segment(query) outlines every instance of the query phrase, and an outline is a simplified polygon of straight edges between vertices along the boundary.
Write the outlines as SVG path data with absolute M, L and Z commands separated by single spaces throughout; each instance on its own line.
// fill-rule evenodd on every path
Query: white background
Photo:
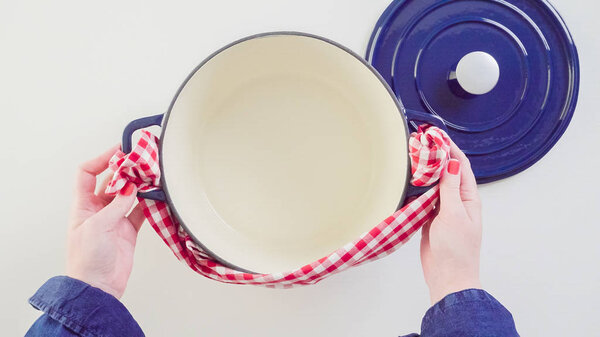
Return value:
M 301 30 L 334 39 L 363 55 L 372 27 L 390 0 L 216 1 L 0 1 L 0 110 L 3 122 L 0 137 L 0 211 L 2 227 L 0 249 L 0 336 L 23 335 L 39 314 L 27 304 L 27 299 L 47 278 L 64 272 L 66 225 L 76 165 L 119 141 L 124 124 L 135 118 L 164 112 L 181 81 L 207 54 L 242 36 L 272 30 Z M 552 151 L 533 167 L 515 177 L 480 187 L 484 206 L 484 232 L 482 258 L 482 282 L 513 314 L 522 336 L 596 335 L 600 329 L 600 214 L 599 169 L 600 123 L 598 105 L 600 69 L 598 4 L 594 1 L 554 0 L 575 38 L 580 56 L 582 77 L 579 103 L 570 127 Z M 429 305 L 418 256 L 418 240 L 414 240 L 388 258 L 339 274 L 317 285 L 293 290 L 271 290 L 259 288 L 223 285 L 198 276 L 179 263 L 148 225 L 141 230 L 133 272 L 123 301 L 149 336 L 395 336 L 419 330 L 420 320 Z

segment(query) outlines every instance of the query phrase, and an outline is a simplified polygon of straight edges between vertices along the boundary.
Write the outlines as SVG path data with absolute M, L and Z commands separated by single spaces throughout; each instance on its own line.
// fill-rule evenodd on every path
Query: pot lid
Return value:
M 568 125 L 576 105 L 579 81 L 579 67 L 576 48 L 564 22 L 554 8 L 545 0 L 399 0 L 391 3 L 380 18 L 371 37 L 367 51 L 367 59 L 381 74 L 407 109 L 423 111 L 440 116 L 447 125 L 450 136 L 469 157 L 478 183 L 490 182 L 513 175 L 529 167 L 541 158 L 558 140 Z

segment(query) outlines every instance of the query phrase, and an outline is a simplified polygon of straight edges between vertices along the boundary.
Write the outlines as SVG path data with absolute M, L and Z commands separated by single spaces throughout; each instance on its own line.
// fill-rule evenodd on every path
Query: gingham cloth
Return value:
M 302 285 L 314 284 L 331 275 L 352 267 L 387 256 L 399 248 L 433 215 L 439 193 L 437 185 L 404 206 L 372 229 L 334 252 L 314 262 L 291 271 L 272 274 L 256 274 L 241 272 L 224 266 L 207 255 L 190 237 L 171 213 L 167 204 L 163 202 L 139 198 L 145 216 L 153 228 L 178 258 L 199 274 L 217 281 L 236 284 L 249 284 L 277 288 L 287 288 Z M 115 194 L 129 181 L 134 182 L 142 193 L 160 187 L 160 171 L 158 163 L 158 137 L 143 129 L 141 138 L 129 154 L 118 151 L 110 160 L 109 167 L 115 173 L 106 190 L 106 194 Z M 445 132 L 437 127 L 422 125 L 417 132 L 411 134 L 409 141 L 409 153 L 412 164 L 412 176 L 411 183 L 415 186 L 428 186 L 434 184 L 439 178 L 449 158 L 450 140 Z

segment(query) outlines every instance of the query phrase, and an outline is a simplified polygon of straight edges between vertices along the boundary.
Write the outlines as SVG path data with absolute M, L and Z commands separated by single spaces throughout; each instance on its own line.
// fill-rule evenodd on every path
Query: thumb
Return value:
M 106 224 L 112 224 L 125 217 L 132 207 L 136 199 L 137 187 L 132 182 L 127 182 L 127 184 L 122 188 L 111 202 L 96 214 L 96 218 L 97 217 L 103 220 L 101 221 Z
M 445 212 L 456 209 L 463 208 L 460 192 L 460 162 L 456 159 L 451 159 L 441 177 L 440 184 L 440 212 Z

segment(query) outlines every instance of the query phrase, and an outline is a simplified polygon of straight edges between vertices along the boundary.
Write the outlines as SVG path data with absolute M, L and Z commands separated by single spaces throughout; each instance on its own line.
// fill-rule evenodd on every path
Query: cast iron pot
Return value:
M 211 55 L 195 68 L 179 88 L 166 113 L 134 120 L 125 128 L 122 145 L 124 153 L 130 152 L 133 131 L 155 125 L 161 126 L 159 157 L 162 189 L 138 195 L 144 198 L 165 201 L 195 242 L 223 265 L 246 272 L 267 273 L 288 271 L 319 259 L 355 239 L 393 213 L 406 198 L 425 192 L 409 184 L 411 171 L 408 150 L 409 127 L 425 122 L 444 128 L 443 122 L 433 115 L 405 109 L 378 72 L 361 57 L 338 43 L 318 36 L 296 32 L 273 32 L 243 38 L 224 47 Z

